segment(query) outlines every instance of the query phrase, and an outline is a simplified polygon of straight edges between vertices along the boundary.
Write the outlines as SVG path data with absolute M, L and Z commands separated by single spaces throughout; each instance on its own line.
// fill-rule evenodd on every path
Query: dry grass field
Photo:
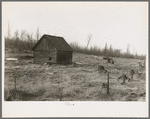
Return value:
M 133 80 L 129 82 L 127 81 L 122 85 L 122 79 L 115 80 L 124 73 L 128 76 L 129 69 L 133 69 L 136 71 L 139 69 L 138 62 L 144 62 L 141 60 L 136 59 L 118 58 L 112 58 L 116 62 L 113 64 L 106 64 L 106 60 L 104 60 L 102 56 L 100 57 L 92 55 L 88 55 L 76 53 L 73 54 L 73 62 L 78 62 L 77 64 L 65 65 L 55 65 L 57 64 L 50 65 L 45 65 L 33 64 L 32 54 L 24 54 L 5 54 L 5 58 L 10 57 L 15 57 L 19 59 L 16 61 L 5 61 L 5 68 L 4 91 L 4 99 L 8 101 L 67 101 L 145 101 L 146 97 L 146 76 L 145 69 L 140 73 L 135 73 L 133 76 Z M 109 95 L 107 95 L 107 89 L 105 88 L 102 89 L 102 83 L 107 83 L 107 74 L 103 73 L 99 74 L 97 68 L 98 70 L 98 65 L 102 65 L 106 70 L 110 72 L 109 75 Z M 15 86 L 14 79 L 16 79 L 16 90 Z

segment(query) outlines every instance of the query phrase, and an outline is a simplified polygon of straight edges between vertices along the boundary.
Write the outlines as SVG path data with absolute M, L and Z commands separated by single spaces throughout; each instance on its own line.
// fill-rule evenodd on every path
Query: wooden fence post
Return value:
M 13 71 L 13 75 L 15 87 L 14 87 L 16 91 L 16 75 L 15 71 Z
M 16 89 L 16 77 L 14 78 L 15 82 L 15 91 Z
M 14 83 L 15 85 L 15 89 L 16 91 L 17 79 L 18 75 L 19 75 L 17 71 L 17 70 L 16 68 L 13 72 Z
M 62 91 L 59 93 L 61 93 L 60 96 L 60 101 L 62 101 Z
M 109 96 L 109 71 L 107 74 L 107 80 L 108 78 L 107 83 L 107 93 Z

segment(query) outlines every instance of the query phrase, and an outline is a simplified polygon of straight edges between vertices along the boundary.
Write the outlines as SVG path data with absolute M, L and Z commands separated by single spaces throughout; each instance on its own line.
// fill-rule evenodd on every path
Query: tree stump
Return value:
M 111 59 L 107 59 L 107 63 L 111 63 L 111 60 L 110 62 Z
M 107 56 L 102 58 L 105 60 L 109 60 L 107 59 L 112 60 L 112 59 Z
M 125 80 L 129 79 L 128 78 L 125 74 L 123 74 L 119 77 L 118 78 L 118 82 L 119 84 L 119 79 L 123 79 L 123 82 L 120 84 L 125 84 Z
M 99 73 L 106 73 L 108 71 L 106 70 L 105 70 L 104 66 L 99 65 L 98 68 Z
M 139 68 L 140 72 L 143 67 L 140 61 L 139 63 L 138 61 L 139 65 Z
M 123 75 L 123 82 L 125 85 L 125 80 L 128 79 L 126 75 Z
M 105 88 L 107 88 L 107 83 L 102 83 L 102 89 Z
M 129 72 L 130 78 L 130 80 L 133 80 L 133 76 L 135 73 L 136 72 L 132 69 L 131 68 Z
M 115 61 L 111 60 L 111 64 L 114 64 L 114 62 Z

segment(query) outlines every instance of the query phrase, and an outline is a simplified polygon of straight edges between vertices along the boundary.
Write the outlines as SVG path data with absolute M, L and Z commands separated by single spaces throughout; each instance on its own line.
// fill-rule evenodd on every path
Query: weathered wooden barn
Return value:
M 41 64 L 49 62 L 54 63 L 61 64 L 65 64 L 72 63 L 72 58 L 73 50 L 65 40 L 63 37 L 53 36 L 44 34 L 41 38 L 35 45 L 32 49 L 33 53 L 34 63 Z

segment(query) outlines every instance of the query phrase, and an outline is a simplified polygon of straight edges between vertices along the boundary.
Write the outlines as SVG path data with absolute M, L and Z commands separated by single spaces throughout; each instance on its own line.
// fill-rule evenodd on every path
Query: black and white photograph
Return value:
M 2 102 L 4 105 L 3 114 L 7 117 L 11 116 L 11 113 L 7 114 L 5 108 L 15 111 L 15 107 L 9 108 L 10 105 L 24 105 L 29 103 L 34 105 L 35 103 L 41 105 L 50 104 L 56 108 L 55 104 L 68 107 L 72 108 L 81 103 L 82 107 L 88 103 L 87 105 L 96 105 L 130 103 L 142 104 L 141 108 L 146 110 L 143 115 L 148 115 L 147 105 L 148 99 L 148 48 L 148 6 L 149 2 L 116 2 L 89 1 L 83 2 L 60 1 L 40 2 L 36 1 L 28 2 L 16 2 L 2 2 L 2 52 L 3 67 L 2 90 Z M 135 110 L 134 111 L 129 109 L 128 112 L 138 113 L 142 115 L 142 113 Z M 134 106 L 130 106 L 129 107 L 134 108 Z M 105 107 L 104 110 L 108 110 Z M 139 107 L 135 109 L 140 109 Z

